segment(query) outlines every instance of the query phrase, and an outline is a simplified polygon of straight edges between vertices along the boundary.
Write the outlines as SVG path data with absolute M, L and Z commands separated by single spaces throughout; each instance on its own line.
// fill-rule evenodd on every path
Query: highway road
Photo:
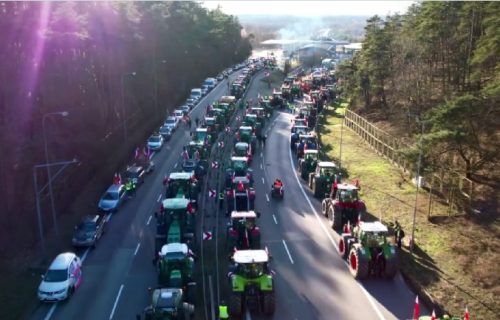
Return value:
M 414 297 L 399 275 L 392 281 L 372 279 L 361 282 L 354 280 L 336 250 L 338 235 L 327 226 L 326 219 L 320 215 L 320 202 L 313 198 L 306 185 L 295 174 L 296 164 L 290 153 L 289 143 L 291 114 L 276 113 L 267 129 L 269 133 L 265 150 L 258 149 L 252 165 L 257 193 L 256 208 L 262 215 L 258 222 L 262 232 L 262 242 L 273 255 L 272 267 L 276 272 L 275 281 L 277 304 L 274 319 L 294 320 L 327 319 L 411 319 Z M 106 232 L 95 250 L 82 251 L 84 282 L 69 301 L 56 304 L 40 304 L 33 314 L 31 319 L 133 319 L 149 303 L 150 295 L 147 289 L 157 285 L 156 270 L 152 263 L 154 248 L 155 220 L 153 214 L 162 198 L 163 190 L 162 182 L 164 175 L 179 167 L 181 149 L 189 140 L 189 132 L 181 127 L 172 138 L 154 158 L 156 169 L 139 189 L 135 198 L 128 201 L 122 209 L 111 217 Z M 224 81 L 201 101 L 193 113 L 192 118 L 201 117 L 205 106 L 226 93 L 228 84 Z M 270 186 L 276 177 L 281 177 L 285 186 L 285 200 L 273 201 L 269 195 Z M 223 215 L 211 215 L 210 219 L 218 226 L 219 257 L 224 255 L 223 241 L 226 222 Z M 209 268 L 219 267 L 218 276 L 220 283 L 226 283 L 226 261 L 219 259 L 217 265 Z M 258 81 L 254 81 L 246 96 L 255 100 L 260 86 Z M 225 299 L 227 291 L 213 283 L 214 297 Z M 245 319 L 259 319 L 264 317 L 258 314 L 246 313 Z M 211 318 L 210 310 L 205 309 L 207 316 Z M 216 282 L 216 274 L 211 281 Z M 202 288 L 208 292 L 210 288 Z
M 171 138 L 153 158 L 156 168 L 146 179 L 144 184 L 138 188 L 136 197 L 127 201 L 119 211 L 111 216 L 105 232 L 94 250 L 84 250 L 78 252 L 83 261 L 83 282 L 69 301 L 55 304 L 39 304 L 32 314 L 31 319 L 91 320 L 102 319 L 135 319 L 135 315 L 140 312 L 151 302 L 148 288 L 157 286 L 157 276 L 156 269 L 152 262 L 154 251 L 154 238 L 156 230 L 154 212 L 158 209 L 164 193 L 163 177 L 170 172 L 180 170 L 182 148 L 190 139 L 189 131 L 181 124 Z M 206 96 L 199 103 L 192 111 L 191 116 L 193 120 L 197 117 L 202 118 L 207 104 L 217 101 L 223 95 L 227 95 L 227 80 L 224 80 Z M 229 77 L 230 82 L 240 73 L 236 72 Z

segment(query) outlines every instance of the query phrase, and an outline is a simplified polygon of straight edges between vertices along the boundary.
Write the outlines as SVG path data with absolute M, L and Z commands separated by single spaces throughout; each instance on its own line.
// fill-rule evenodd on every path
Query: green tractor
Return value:
M 298 171 L 302 179 L 307 180 L 311 172 L 315 170 L 318 160 L 318 150 L 310 149 L 306 149 L 308 150 L 304 150 L 304 154 L 303 158 L 300 158 L 298 162 Z
M 183 289 L 177 288 L 158 288 L 153 290 L 152 295 L 152 300 L 150 305 L 144 309 L 143 313 L 144 317 L 139 314 L 137 315 L 136 319 L 153 320 L 186 320 L 194 318 L 194 306 L 187 297 Z
M 251 165 L 252 160 L 254 151 L 252 150 L 251 145 L 245 142 L 237 142 L 234 147 L 233 156 L 238 157 L 246 157 L 248 165 Z
M 228 223 L 227 236 L 227 248 L 231 253 L 235 250 L 260 249 L 261 241 L 261 235 L 260 230 L 256 225 L 256 219 L 261 215 L 253 211 L 232 211 L 230 217 L 230 222 Z
M 397 260 L 396 247 L 387 241 L 388 228 L 379 221 L 375 222 L 359 222 L 357 226 L 353 228 L 352 233 L 342 233 L 338 246 L 340 255 L 344 258 L 348 260 L 349 270 L 355 279 L 363 279 L 372 276 L 379 276 L 389 279 L 393 279 L 397 271 Z
M 204 119 L 202 127 L 208 129 L 207 131 L 212 133 L 216 133 L 220 131 L 222 128 L 216 117 L 206 116 Z
M 166 199 L 171 198 L 185 198 L 189 200 L 195 206 L 197 206 L 197 201 L 198 195 L 200 188 L 199 184 L 195 177 L 195 172 L 172 172 L 169 176 L 164 182 L 166 189 Z
M 196 220 L 195 211 L 188 199 L 180 198 L 173 198 L 169 199 L 165 199 L 161 204 L 160 213 L 155 213 L 157 221 L 155 244 L 155 252 L 160 252 L 163 246 L 170 243 L 190 243 L 194 241 L 195 235 Z M 155 261 L 158 258 L 155 254 Z
M 257 116 L 257 122 L 260 122 L 262 126 L 263 125 L 264 125 L 266 118 L 271 115 L 266 114 L 266 110 L 262 107 L 253 107 L 249 110 L 249 114 L 253 114 Z
M 202 143 L 206 144 L 208 149 L 210 149 L 212 144 L 216 141 L 217 137 L 216 134 L 208 131 L 208 128 L 196 128 L 192 140 L 198 143 Z
M 252 128 L 254 133 L 255 133 L 256 138 L 260 138 L 262 131 L 263 123 L 256 114 L 246 114 L 243 120 L 244 127 L 245 126 L 247 126 Z
M 335 177 L 339 177 L 339 170 L 337 166 L 332 162 L 318 162 L 315 171 L 309 174 L 308 184 L 313 193 L 315 198 L 324 199 L 325 195 L 330 193 L 332 184 L 333 184 Z
M 159 257 L 157 264 L 158 272 L 159 285 L 176 288 L 183 288 L 193 281 L 194 263 L 194 259 L 186 243 L 169 243 L 164 245 L 158 253 Z
M 199 156 L 200 160 L 208 160 L 208 159 L 210 155 L 210 150 L 207 145 L 207 144 L 201 141 L 190 141 L 186 147 L 186 149 L 188 153 L 190 159 L 196 159 L 196 151 L 198 151 Z
M 247 157 L 242 157 L 234 156 L 230 158 L 230 162 L 226 170 L 226 180 L 225 184 L 226 188 L 231 188 L 236 180 L 235 179 L 239 177 L 244 177 L 248 179 L 251 185 L 253 182 L 253 170 L 249 168 L 248 159 Z
M 324 216 L 328 218 L 333 229 L 339 230 L 347 224 L 354 225 L 361 219 L 362 219 L 366 212 L 366 207 L 365 202 L 359 199 L 358 188 L 353 185 L 344 183 L 342 184 L 337 184 L 337 188 L 333 190 L 328 198 L 323 199 L 322 204 L 322 212 Z
M 215 118 L 219 128 L 221 129 L 225 127 L 225 126 L 229 121 L 230 116 L 228 112 L 227 114 L 224 109 L 213 107 L 207 113 L 208 116 L 213 117 Z
M 275 310 L 275 297 L 273 275 L 274 272 L 269 268 L 269 256 L 266 250 L 239 250 L 234 253 L 233 257 L 234 265 L 228 275 L 229 276 L 232 290 L 228 305 L 228 310 L 231 317 L 239 318 L 245 311 L 245 307 L 248 307 L 249 311 L 256 311 L 260 310 L 263 314 L 269 316 L 273 314 Z
M 240 126 L 237 133 L 236 134 L 236 140 L 240 142 L 245 142 L 251 144 L 252 149 L 255 152 L 257 145 L 257 138 L 252 127 L 248 126 Z
M 242 97 L 244 90 L 244 88 L 242 84 L 240 83 L 233 83 L 231 86 L 231 95 L 236 97 L 236 99 L 240 99 Z
M 260 107 L 264 108 L 266 115 L 269 119 L 273 114 L 274 112 L 274 108 L 271 105 L 271 101 L 269 97 L 267 96 L 264 97 L 259 101 Z
M 219 99 L 218 104 L 218 106 L 223 109 L 227 110 L 230 114 L 235 111 L 236 105 L 236 100 L 237 100 L 235 96 L 223 96 Z

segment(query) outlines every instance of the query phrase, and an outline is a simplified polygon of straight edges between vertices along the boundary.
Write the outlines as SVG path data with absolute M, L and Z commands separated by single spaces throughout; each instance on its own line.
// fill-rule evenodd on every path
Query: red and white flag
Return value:
M 362 220 L 361 215 L 362 214 L 358 214 L 357 225 L 359 226 L 361 222 L 361 218 Z M 418 301 L 418 296 L 417 298 L 417 303 Z
M 419 303 L 418 295 L 417 295 L 415 300 L 413 314 L 413 320 L 418 320 L 420 314 L 420 310 Z
M 468 307 L 466 306 L 464 314 L 464 320 L 470 320 L 470 315 L 468 309 Z
M 151 149 L 147 146 L 146 145 L 143 149 L 143 153 L 146 158 L 149 159 L 150 159 L 150 158 L 152 154 Z
M 434 310 L 432 311 L 431 320 L 437 320 L 437 318 Z
M 137 159 L 140 155 L 140 150 L 138 146 L 135 151 L 135 158 Z
M 121 175 L 119 173 L 115 173 L 113 181 L 113 184 L 118 185 L 122 184 L 121 183 Z

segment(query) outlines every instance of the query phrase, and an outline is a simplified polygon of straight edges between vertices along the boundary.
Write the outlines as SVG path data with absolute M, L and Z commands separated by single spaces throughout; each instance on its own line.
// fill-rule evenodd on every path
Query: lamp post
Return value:
M 125 145 L 129 144 L 128 143 L 127 127 L 126 120 L 127 122 L 126 116 L 126 112 L 124 94 L 124 85 L 125 77 L 130 76 L 135 76 L 137 72 L 128 72 L 130 73 L 125 73 L 121 75 L 121 93 L 122 115 L 123 121 L 124 135 Z
M 413 217 L 412 232 L 410 246 L 410 254 L 413 255 L 414 245 L 415 241 L 416 221 L 418 198 L 420 183 L 420 171 L 421 167 L 422 149 L 422 140 L 424 130 L 425 122 L 426 121 L 421 121 L 418 117 L 416 121 L 421 123 L 421 135 L 419 141 L 419 154 L 417 164 L 416 179 L 415 177 L 416 185 L 416 190 L 414 208 Z
M 48 164 L 49 162 L 48 145 L 47 140 L 45 120 L 50 116 L 59 116 L 66 117 L 70 114 L 66 110 L 61 112 L 53 112 L 44 114 L 42 118 L 42 127 L 44 142 L 45 159 L 45 163 Z M 50 198 L 51 203 L 52 217 L 54 227 L 56 235 L 59 235 L 56 216 L 54 200 L 53 196 L 52 179 L 51 173 L 50 166 L 46 166 L 47 175 Z

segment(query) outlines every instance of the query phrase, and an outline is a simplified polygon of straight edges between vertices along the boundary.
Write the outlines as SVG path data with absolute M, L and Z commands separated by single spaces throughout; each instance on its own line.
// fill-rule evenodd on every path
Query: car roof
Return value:
M 329 167 L 334 168 L 338 167 L 332 162 L 328 162 L 324 161 L 323 162 L 319 162 L 318 165 L 318 166 L 323 167 Z
M 231 214 L 231 218 L 256 218 L 257 216 L 258 215 L 254 212 L 256 211 L 232 211 Z
M 139 166 L 131 166 L 127 168 L 127 172 L 137 172 L 143 170 L 143 167 Z
M 344 183 L 340 184 L 337 185 L 339 186 L 337 186 L 339 190 L 357 190 L 359 189 L 355 186 L 350 184 Z
M 209 130 L 206 128 L 198 128 L 197 127 L 196 132 L 206 132 Z
M 248 160 L 247 157 L 243 157 L 233 156 L 232 158 L 231 156 L 231 161 L 244 161 L 246 162 Z
M 170 198 L 168 199 L 164 199 L 162 203 L 164 208 L 167 209 L 181 209 L 186 208 L 190 200 L 185 198 Z
M 161 250 L 161 255 L 164 256 L 169 253 L 176 252 L 181 252 L 182 254 L 187 255 L 188 251 L 188 247 L 186 244 L 182 243 L 171 243 L 164 245 Z
M 361 230 L 365 232 L 388 232 L 388 228 L 380 222 L 379 221 L 373 222 L 365 222 L 361 221 L 359 225 Z
M 268 262 L 268 255 L 266 251 L 264 250 L 237 250 L 234 254 L 233 258 L 236 263 L 244 264 L 247 263 L 259 263 Z
M 177 109 L 173 111 L 175 112 L 173 113 L 183 113 L 183 110 L 179 109 Z
M 239 129 L 242 130 L 253 130 L 253 128 L 249 126 L 240 126 Z
M 76 254 L 71 252 L 67 252 L 59 254 L 55 259 L 54 259 L 49 268 L 50 269 L 54 270 L 55 269 L 66 269 L 76 256 Z
M 167 120 L 176 120 L 175 116 L 169 116 L 168 115 Z
M 205 120 L 215 120 L 215 117 L 205 117 Z
M 249 144 L 245 142 L 238 142 L 235 144 L 235 148 L 248 148 Z
M 308 154 L 318 154 L 318 150 L 312 149 L 307 149 L 303 151 L 305 152 L 303 153 Z

